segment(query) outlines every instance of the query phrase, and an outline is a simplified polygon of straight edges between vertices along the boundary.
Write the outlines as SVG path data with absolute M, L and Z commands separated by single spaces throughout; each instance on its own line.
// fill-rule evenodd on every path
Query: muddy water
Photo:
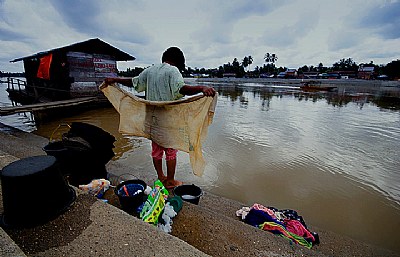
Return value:
M 304 218 L 306 223 L 376 245 L 400 251 L 400 178 L 400 107 L 399 102 L 394 98 L 348 92 L 320 93 L 304 93 L 294 86 L 268 86 L 256 84 L 211 84 L 220 92 L 213 124 L 209 128 L 209 135 L 203 146 L 203 150 L 207 164 L 203 177 L 195 177 L 191 172 L 187 153 L 179 153 L 177 178 L 189 183 L 194 183 L 213 193 L 240 201 L 248 205 L 259 203 L 281 209 L 296 209 Z M 154 172 L 149 154 L 151 147 L 148 140 L 139 138 L 122 136 L 118 132 L 118 115 L 112 108 L 86 112 L 76 117 L 53 121 L 37 128 L 36 133 L 48 137 L 60 123 L 76 121 L 87 122 L 98 126 L 111 133 L 117 138 L 114 159 L 133 168 L 127 172 L 137 174 Z M 322 238 L 322 242 L 330 238 Z M 54 136 L 59 136 L 58 131 Z

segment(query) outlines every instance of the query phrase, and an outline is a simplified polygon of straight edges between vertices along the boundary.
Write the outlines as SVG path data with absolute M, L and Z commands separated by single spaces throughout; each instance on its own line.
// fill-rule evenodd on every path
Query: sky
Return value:
M 232 63 L 235 57 L 240 63 L 246 55 L 254 59 L 249 69 L 266 64 L 263 57 L 267 53 L 275 53 L 278 58 L 275 65 L 279 67 L 296 68 L 304 66 L 316 66 L 320 63 L 328 67 L 342 59 L 352 58 L 357 64 L 365 63 L 386 64 L 394 60 L 400 59 L 400 0 L 251 0 L 231 0 L 227 1 L 209 0 L 60 0 L 0 0 L 0 72 L 23 72 L 23 62 L 10 63 L 10 60 L 94 38 L 98 38 L 136 57 L 136 61 L 118 62 L 118 70 L 137 67 L 145 67 L 161 62 L 161 55 L 169 46 L 177 46 L 184 52 L 187 66 L 193 68 L 217 68 L 223 64 Z

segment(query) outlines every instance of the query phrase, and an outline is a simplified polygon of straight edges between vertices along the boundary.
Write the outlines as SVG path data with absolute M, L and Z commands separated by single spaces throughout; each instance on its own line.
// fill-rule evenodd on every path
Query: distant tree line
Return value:
M 264 63 L 262 67 L 257 66 L 251 71 L 250 67 L 253 62 L 253 56 L 246 56 L 240 61 L 235 57 L 232 62 L 225 63 L 217 68 L 194 68 L 188 67 L 183 73 L 183 75 L 188 77 L 194 74 L 200 74 L 212 77 L 223 77 L 227 74 L 238 78 L 247 77 L 270 77 L 274 76 L 289 69 L 286 67 L 277 67 L 274 63 L 278 60 L 278 56 L 274 53 L 266 53 L 264 56 Z M 374 67 L 374 72 L 377 76 L 382 75 L 388 76 L 388 79 L 400 79 L 400 60 L 398 59 L 391 62 L 385 65 L 375 65 L 372 60 L 370 63 L 362 63 L 358 64 L 351 58 L 344 58 L 336 62 L 330 67 L 327 67 L 320 63 L 316 66 L 311 65 L 309 66 L 305 65 L 296 69 L 299 76 L 300 75 L 309 72 L 327 73 L 350 72 L 357 73 L 360 66 L 367 67 Z M 125 71 L 119 71 L 117 75 L 121 76 L 132 77 L 136 76 L 145 69 L 140 67 L 136 67 L 132 69 L 130 67 Z M 25 77 L 25 72 L 4 72 L 0 71 L 0 77 Z
M 140 74 L 144 69 L 145 68 L 136 67 L 132 69 L 128 67 L 126 71 L 118 71 L 118 75 L 120 76 L 129 77 L 134 77 Z
M 257 66 L 251 71 L 250 67 L 253 62 L 253 56 L 246 56 L 240 61 L 235 57 L 232 62 L 225 63 L 217 68 L 193 68 L 189 67 L 185 70 L 183 76 L 189 76 L 195 74 L 200 74 L 212 77 L 223 77 L 227 75 L 239 78 L 246 77 L 265 77 L 263 76 L 272 77 L 289 69 L 286 67 L 277 67 L 274 63 L 278 60 L 278 56 L 274 53 L 266 53 L 264 56 L 264 63 L 262 67 Z M 389 79 L 400 79 L 400 60 L 395 60 L 385 65 L 377 65 L 372 62 L 368 63 L 362 63 L 358 64 L 351 58 L 343 58 L 333 64 L 329 68 L 320 63 L 315 66 L 311 65 L 309 66 L 305 65 L 297 68 L 298 75 L 300 75 L 308 72 L 327 73 L 352 72 L 357 74 L 360 66 L 367 67 L 374 67 L 374 72 L 377 76 L 382 75 L 387 75 Z M 132 69 L 128 68 L 127 71 L 119 72 L 119 75 L 124 76 L 137 76 L 144 68 L 136 68 Z

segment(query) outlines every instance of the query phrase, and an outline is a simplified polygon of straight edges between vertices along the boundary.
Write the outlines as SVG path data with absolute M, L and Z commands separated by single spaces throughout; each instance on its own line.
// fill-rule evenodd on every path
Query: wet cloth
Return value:
M 315 242 L 315 238 L 301 222 L 297 220 L 286 219 L 284 222 L 284 224 L 287 230 L 290 232 L 300 236 L 304 238 L 309 242 Z
M 119 131 L 124 134 L 144 137 L 150 139 L 163 147 L 177 149 L 189 153 L 191 166 L 194 174 L 198 176 L 202 175 L 205 167 L 205 163 L 202 153 L 202 143 L 206 138 L 208 130 L 208 126 L 212 123 L 217 99 L 217 95 L 213 97 L 205 97 L 202 95 L 198 95 L 185 99 L 173 101 L 150 101 L 142 99 L 120 88 L 116 84 L 106 85 L 104 82 L 100 87 L 101 90 L 119 113 L 120 117 Z
M 285 226 L 284 225 L 273 222 L 266 222 L 260 225 L 259 224 L 260 229 L 272 232 L 273 233 L 281 236 L 288 239 L 297 244 L 302 245 L 310 249 L 312 248 L 312 242 L 307 241 L 306 239 L 287 230 Z
M 243 207 L 235 213 L 237 216 L 241 217 L 244 222 L 248 224 L 284 237 L 297 244 L 310 248 L 315 244 L 319 244 L 319 238 L 317 233 L 309 231 L 303 219 L 296 211 L 287 209 L 288 210 L 279 210 L 273 207 L 266 207 L 260 204 L 255 203 L 250 207 Z
M 244 220 L 246 223 L 256 227 L 265 222 L 273 222 L 277 224 L 284 225 L 283 222 L 278 221 L 278 220 L 270 215 L 266 212 L 262 210 L 251 209 L 247 215 L 246 216 Z

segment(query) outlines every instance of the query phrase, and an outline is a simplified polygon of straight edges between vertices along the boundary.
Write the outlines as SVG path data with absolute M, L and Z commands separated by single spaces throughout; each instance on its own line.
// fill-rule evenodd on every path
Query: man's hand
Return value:
M 215 96 L 216 92 L 214 89 L 215 88 L 204 86 L 203 87 L 202 92 L 204 95 L 205 96 L 211 96 L 211 97 Z
M 105 84 L 109 85 L 116 82 L 115 79 L 116 78 L 110 78 L 112 77 L 108 78 L 105 78 L 104 80 Z
M 126 86 L 132 87 L 133 86 L 132 81 L 132 79 L 130 78 L 125 78 L 111 77 L 107 77 L 109 78 L 105 78 L 104 81 L 106 85 L 109 85 L 114 83 L 118 83 L 122 84 Z
M 214 89 L 214 88 L 206 86 L 193 86 L 185 85 L 180 89 L 180 93 L 184 95 L 193 95 L 199 93 L 203 93 L 204 96 L 211 96 L 211 97 L 215 96 L 216 92 Z

